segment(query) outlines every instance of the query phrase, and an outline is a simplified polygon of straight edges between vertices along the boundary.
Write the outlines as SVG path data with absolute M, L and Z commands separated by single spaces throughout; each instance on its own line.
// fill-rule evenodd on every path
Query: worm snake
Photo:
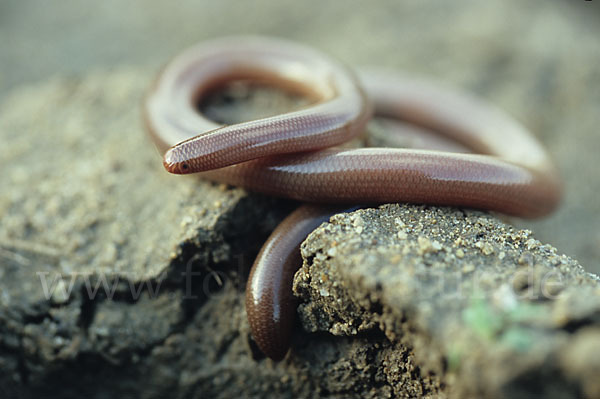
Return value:
M 344 204 L 402 202 L 468 207 L 489 210 L 526 218 L 540 217 L 549 213 L 557 206 L 561 196 L 561 182 L 546 152 L 531 134 L 503 112 L 479 100 L 421 81 L 381 72 L 363 72 L 357 77 L 343 66 L 317 51 L 301 45 L 277 39 L 237 37 L 213 40 L 192 47 L 178 56 L 166 66 L 152 87 L 145 101 L 144 116 L 149 133 L 164 156 L 163 163 L 167 171 L 177 174 L 198 173 L 211 180 L 244 187 L 250 190 L 312 203 Z M 261 350 L 272 359 L 281 360 L 287 352 L 295 316 L 296 302 L 291 290 L 293 276 L 300 264 L 299 244 L 310 232 L 334 213 L 344 209 L 305 204 L 294 212 L 277 227 L 264 245 L 251 270 L 246 292 L 246 308 L 253 337 Z M 233 80 L 248 80 L 286 89 L 310 98 L 312 104 L 293 112 L 232 125 L 220 125 L 199 113 L 197 103 L 207 93 Z M 401 121 L 435 133 L 471 150 L 465 153 L 425 149 L 387 148 L 348 148 L 340 145 L 360 135 L 374 112 L 379 117 Z

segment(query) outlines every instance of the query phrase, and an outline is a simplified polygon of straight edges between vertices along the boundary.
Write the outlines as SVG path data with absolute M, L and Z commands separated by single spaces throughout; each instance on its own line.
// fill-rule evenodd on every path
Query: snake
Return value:
M 379 69 L 353 70 L 316 49 L 284 39 L 249 36 L 208 39 L 180 53 L 164 67 L 152 85 L 144 101 L 144 120 L 149 134 L 163 156 L 164 169 L 173 174 L 196 173 L 209 180 L 245 188 L 251 191 L 305 202 L 278 225 L 264 244 L 251 269 L 246 289 L 246 310 L 252 337 L 262 352 L 273 360 L 282 360 L 288 351 L 295 320 L 297 301 L 292 292 L 293 277 L 301 264 L 299 246 L 306 236 L 332 215 L 351 206 L 395 202 L 471 208 L 492 211 L 523 218 L 537 218 L 550 214 L 558 205 L 562 195 L 562 181 L 547 152 L 531 132 L 500 109 L 474 96 L 422 79 Z M 309 100 L 306 106 L 282 114 L 227 125 L 212 120 L 201 112 L 198 103 L 209 94 L 233 81 L 248 81 L 299 94 Z M 362 134 L 373 117 L 416 128 L 426 137 L 423 148 L 360 147 L 347 145 Z M 464 149 L 460 153 L 448 142 Z M 397 127 L 400 134 L 409 130 Z

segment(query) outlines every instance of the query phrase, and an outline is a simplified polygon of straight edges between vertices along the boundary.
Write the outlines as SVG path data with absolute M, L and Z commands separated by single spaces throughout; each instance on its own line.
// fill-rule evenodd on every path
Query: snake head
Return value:
M 164 154 L 163 161 L 163 165 L 166 170 L 170 173 L 175 174 L 186 174 L 193 173 L 192 166 L 189 161 L 188 157 L 186 157 L 179 147 L 176 146 L 171 148 Z

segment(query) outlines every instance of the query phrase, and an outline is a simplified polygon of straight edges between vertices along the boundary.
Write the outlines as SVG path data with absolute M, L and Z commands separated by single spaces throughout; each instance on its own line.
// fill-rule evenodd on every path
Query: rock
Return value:
M 598 278 L 584 272 L 577 263 L 536 240 L 530 232 L 516 230 L 484 213 L 430 207 L 390 205 L 337 216 L 314 232 L 303 245 L 304 265 L 296 277 L 294 290 L 303 302 L 299 309 L 302 325 L 295 334 L 291 352 L 280 364 L 261 357 L 250 338 L 244 310 L 243 291 L 250 263 L 267 234 L 295 204 L 248 193 L 240 189 L 167 175 L 140 122 L 139 107 L 151 75 L 140 70 L 123 68 L 108 72 L 97 72 L 80 79 L 57 79 L 13 91 L 0 110 L 0 136 L 7 145 L 0 147 L 0 217 L 0 364 L 2 397 L 80 396 L 203 397 L 430 397 L 492 394 L 505 397 L 535 392 L 595 395 L 596 391 L 599 299 Z
M 188 178 L 169 176 L 162 168 L 160 158 L 143 129 L 139 109 L 150 75 L 132 69 L 118 72 L 92 74 L 84 79 L 59 79 L 17 90 L 4 102 L 0 119 L 0 136 L 7 145 L 0 147 L 1 168 L 0 227 L 0 362 L 3 366 L 2 389 L 36 396 L 53 392 L 70 393 L 130 389 L 138 392 L 146 385 L 133 382 L 134 375 L 141 379 L 162 345 L 184 332 L 207 300 L 229 285 L 238 298 L 243 290 L 248 269 L 263 240 L 290 208 L 290 203 L 257 195 L 250 196 L 242 190 Z M 244 322 L 244 310 L 238 305 L 239 320 Z M 200 356 L 193 364 L 193 370 L 199 370 Z M 221 311 L 231 321 L 231 310 Z M 163 393 L 160 381 L 155 388 Z
M 430 377 L 443 392 L 455 397 L 597 397 L 600 387 L 597 377 L 600 373 L 597 355 L 600 351 L 600 278 L 584 271 L 578 263 L 535 239 L 530 231 L 516 229 L 487 214 L 446 208 L 386 205 L 376 209 L 367 209 L 336 216 L 311 234 L 301 247 L 305 265 L 295 276 L 294 291 L 303 300 L 298 310 L 305 331 L 324 331 L 336 336 L 360 337 L 381 333 L 393 344 L 378 353 L 383 358 L 398 350 L 411 354 L 411 363 L 420 370 L 419 378 Z M 390 384 L 395 395 L 406 396 L 401 385 Z M 402 370 L 404 359 L 399 359 L 392 363 L 394 370 Z M 382 364 L 382 374 L 388 374 Z

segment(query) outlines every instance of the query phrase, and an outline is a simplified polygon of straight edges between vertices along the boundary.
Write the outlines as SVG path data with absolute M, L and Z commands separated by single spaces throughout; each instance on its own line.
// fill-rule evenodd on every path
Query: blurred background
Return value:
M 505 109 L 532 130 L 549 149 L 566 179 L 566 196 L 562 207 L 555 215 L 541 221 L 515 221 L 519 227 L 531 229 L 541 241 L 555 245 L 560 252 L 576 258 L 587 270 L 600 273 L 600 179 L 598 167 L 600 148 L 600 8 L 598 1 L 503 0 L 499 1 L 464 0 L 451 2 L 433 1 L 296 1 L 264 0 L 245 2 L 229 0 L 209 1 L 107 0 L 96 2 L 57 0 L 1 1 L 0 6 L 0 104 L 16 89 L 59 76 L 80 77 L 94 71 L 133 67 L 145 71 L 156 71 L 170 58 L 189 45 L 209 38 L 232 34 L 255 33 L 290 38 L 316 47 L 350 65 L 379 65 L 441 81 L 448 85 L 472 91 Z

